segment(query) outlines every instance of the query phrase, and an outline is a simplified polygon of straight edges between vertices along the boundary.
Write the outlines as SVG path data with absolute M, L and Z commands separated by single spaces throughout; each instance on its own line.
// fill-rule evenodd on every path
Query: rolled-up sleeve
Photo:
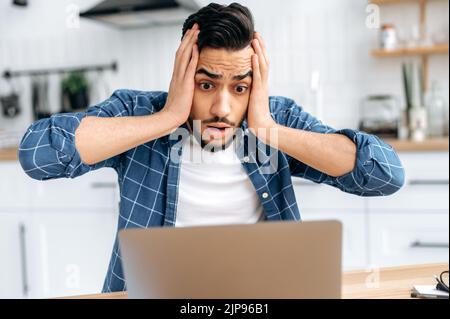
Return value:
M 48 118 L 42 119 L 35 122 L 29 126 L 20 143 L 18 153 L 19 162 L 27 175 L 36 180 L 44 180 L 62 178 L 74 178 L 90 171 L 105 167 L 116 168 L 121 157 L 119 155 L 94 165 L 88 165 L 83 163 L 75 146 L 75 132 L 85 116 L 110 117 L 126 116 L 130 115 L 132 100 L 127 98 L 127 94 L 122 91 L 116 91 L 110 98 L 103 102 L 88 108 L 85 112 L 56 114 Z
M 403 166 L 395 150 L 389 145 L 376 136 L 359 131 L 350 129 L 337 130 L 325 125 L 313 116 L 305 111 L 293 101 L 289 99 L 281 97 L 276 97 L 271 99 L 271 110 L 273 118 L 280 124 L 292 128 L 326 134 L 341 134 L 346 136 L 355 143 L 357 149 L 356 158 L 356 163 L 353 171 L 345 175 L 337 177 L 330 176 L 311 167 L 289 156 L 288 157 L 289 164 L 292 175 L 310 180 L 316 183 L 323 183 L 336 187 L 345 192 L 356 195 L 368 197 L 375 196 L 387 196 L 395 193 L 404 185 L 405 179 L 405 175 Z

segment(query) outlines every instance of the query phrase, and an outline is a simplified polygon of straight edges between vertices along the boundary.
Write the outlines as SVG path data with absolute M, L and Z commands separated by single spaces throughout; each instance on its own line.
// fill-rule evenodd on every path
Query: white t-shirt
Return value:
M 204 226 L 234 224 L 248 224 L 255 223 L 263 218 L 263 208 L 254 187 L 236 154 L 233 145 L 224 150 L 213 153 L 202 149 L 198 141 L 192 136 L 184 143 L 180 169 L 180 178 L 176 222 L 175 227 Z

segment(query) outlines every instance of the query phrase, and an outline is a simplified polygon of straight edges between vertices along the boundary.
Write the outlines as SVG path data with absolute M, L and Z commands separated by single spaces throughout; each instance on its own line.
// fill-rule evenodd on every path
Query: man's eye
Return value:
M 246 92 L 248 88 L 245 86 L 237 86 L 236 88 L 236 92 L 240 94 L 244 93 Z
M 201 83 L 200 86 L 203 90 L 208 90 L 212 88 L 213 87 L 212 84 L 208 83 Z

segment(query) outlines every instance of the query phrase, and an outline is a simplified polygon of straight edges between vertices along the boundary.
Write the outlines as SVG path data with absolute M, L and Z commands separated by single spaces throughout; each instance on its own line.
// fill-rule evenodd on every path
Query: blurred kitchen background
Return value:
M 449 0 L 282 0 L 241 0 L 253 11 L 257 30 L 264 36 L 271 61 L 270 95 L 283 95 L 291 98 L 325 123 L 334 127 L 359 129 L 379 135 L 398 150 L 406 170 L 406 186 L 391 197 L 363 198 L 346 194 L 330 187 L 295 179 L 294 184 L 303 220 L 338 219 L 344 223 L 344 270 L 367 269 L 368 275 L 379 267 L 449 261 L 449 170 L 448 166 L 449 74 Z M 35 298 L 100 292 L 107 268 L 117 224 L 119 197 L 114 170 L 103 169 L 73 180 L 35 181 L 25 176 L 17 160 L 17 146 L 27 127 L 34 121 L 55 113 L 80 111 L 107 98 L 115 89 L 168 90 L 175 52 L 180 42 L 182 23 L 195 7 L 205 6 L 211 1 L 199 0 L 1 0 L 0 5 L 0 281 L 0 298 Z M 225 4 L 233 1 L 215 1 Z

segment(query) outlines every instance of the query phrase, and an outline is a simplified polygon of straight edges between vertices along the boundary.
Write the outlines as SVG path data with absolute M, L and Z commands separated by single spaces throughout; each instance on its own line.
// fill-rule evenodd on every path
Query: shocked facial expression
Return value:
M 201 141 L 203 146 L 208 144 L 213 147 L 224 147 L 232 140 L 235 130 L 241 126 L 242 122 L 246 117 L 250 95 L 252 82 L 252 67 L 251 58 L 254 53 L 254 49 L 250 46 L 242 50 L 236 51 L 229 51 L 222 49 L 204 48 L 200 54 L 195 77 L 195 89 L 193 103 L 189 119 L 189 122 L 195 133 L 201 136 Z M 195 120 L 197 125 L 193 125 Z

